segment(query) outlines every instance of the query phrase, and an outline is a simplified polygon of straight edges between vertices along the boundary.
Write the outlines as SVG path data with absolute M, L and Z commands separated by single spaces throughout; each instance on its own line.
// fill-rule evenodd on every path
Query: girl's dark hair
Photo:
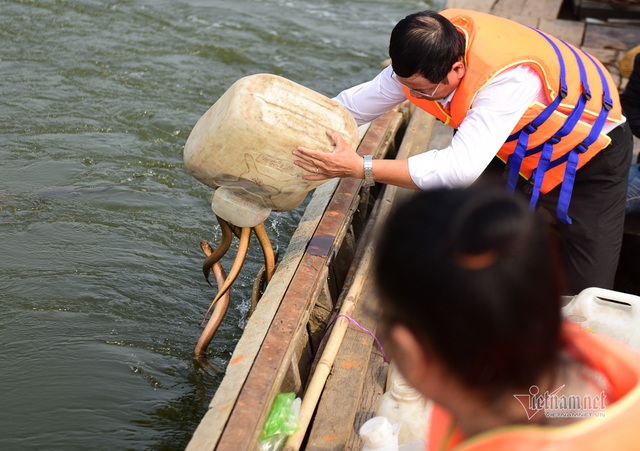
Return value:
M 556 254 L 547 235 L 546 226 L 530 212 L 526 203 L 501 189 L 489 187 L 424 191 L 396 209 L 385 225 L 377 247 L 375 265 L 376 281 L 382 305 L 383 321 L 389 326 L 399 323 L 404 325 L 429 346 L 458 378 L 469 387 L 488 397 L 498 396 L 508 390 L 527 389 L 555 367 L 561 346 L 560 335 L 561 316 L 560 309 L 562 281 Z
M 389 54 L 394 72 L 401 77 L 408 78 L 417 74 L 424 77 L 433 83 L 438 83 L 445 79 L 454 64 L 464 56 L 465 46 L 465 41 L 464 37 L 449 20 L 436 12 L 427 10 L 409 15 L 396 24 L 390 36 Z

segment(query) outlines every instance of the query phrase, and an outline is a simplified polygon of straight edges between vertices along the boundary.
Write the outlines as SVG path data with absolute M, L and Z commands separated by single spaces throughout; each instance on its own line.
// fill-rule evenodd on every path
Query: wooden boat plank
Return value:
M 575 9 L 577 10 L 580 20 L 583 20 L 587 18 L 608 19 L 615 18 L 640 19 L 640 4 L 631 2 L 627 8 L 614 8 L 607 1 L 587 0 L 573 0 L 576 4 Z
M 344 449 L 349 450 L 362 449 L 362 441 L 357 433 L 362 425 L 376 414 L 376 410 L 385 391 L 386 387 L 386 383 L 389 366 L 384 360 L 381 350 L 376 345 L 372 349 L 365 377 L 365 381 L 360 398 L 353 426 L 353 431 Z
M 290 286 L 282 300 L 281 306 L 268 333 L 263 346 L 257 358 L 255 367 L 247 377 L 245 388 L 239 395 L 237 404 L 239 408 L 234 410 L 229 420 L 229 425 L 219 444 L 219 449 L 247 449 L 257 442 L 274 398 L 281 390 L 281 386 L 292 359 L 295 346 L 306 332 L 306 325 L 323 283 L 326 281 L 328 268 L 326 264 L 337 241 L 337 235 L 344 235 L 345 229 L 342 225 L 350 214 L 355 194 L 362 182 L 353 180 L 342 180 L 329 207 L 310 242 L 302 263 L 292 278 Z M 375 134 L 376 130 L 375 126 L 368 132 Z M 244 406 L 254 406 L 248 409 Z
M 585 39 L 581 45 L 592 48 L 611 49 L 621 51 L 625 51 L 639 44 L 638 28 L 638 24 L 633 25 L 621 23 L 586 23 Z
M 347 443 L 355 443 L 357 448 L 361 446 L 357 432 L 362 423 L 355 422 L 356 417 L 363 409 L 370 415 L 359 415 L 359 421 L 367 421 L 377 406 L 378 397 L 383 393 L 374 389 L 373 393 L 364 389 L 369 373 L 369 362 L 375 340 L 371 335 L 352 324 L 348 328 L 319 402 L 307 444 L 307 449 L 339 449 Z M 383 194 L 378 201 L 369 221 L 367 231 L 360 242 L 357 257 L 354 261 L 354 267 L 361 271 L 363 266 L 371 263 L 369 251 L 369 260 L 361 261 L 363 253 L 371 248 L 375 236 L 393 207 L 395 201 L 401 198 L 398 194 L 410 195 L 411 191 L 387 185 Z M 397 158 L 404 159 L 426 150 L 424 143 L 429 143 L 435 122 L 434 118 L 421 110 L 416 110 L 410 120 L 398 153 Z M 377 302 L 371 281 L 369 277 L 364 283 L 364 288 L 356 302 L 353 318 L 363 327 L 375 333 L 376 325 L 375 307 Z M 362 404 L 364 392 L 367 392 L 366 400 L 372 404 Z
M 309 316 L 313 300 L 322 288 L 322 279 L 326 278 L 327 270 L 324 258 L 306 255 L 302 262 L 282 303 L 286 310 L 280 309 L 277 314 L 261 349 L 256 359 L 255 366 L 249 374 L 229 419 L 228 426 L 221 438 L 217 449 L 225 450 L 254 449 L 267 417 L 273 400 L 277 394 L 293 359 L 295 338 L 306 332 L 304 326 Z
M 556 19 L 562 5 L 562 0 L 497 0 L 491 11 L 492 14 L 508 18 L 512 18 L 516 16 L 534 17 L 540 19 Z
M 516 17 L 522 17 L 527 23 L 531 18 L 538 19 L 556 19 L 562 5 L 562 0 L 498 0 L 494 1 L 480 0 L 446 0 L 446 8 L 456 8 L 465 9 L 488 13 L 516 20 Z
M 357 411 L 358 400 L 363 391 L 373 339 L 372 335 L 349 322 L 325 386 L 318 403 L 306 449 L 340 449 L 353 434 L 354 421 Z M 350 276 L 342 293 L 345 297 L 342 301 L 355 303 L 350 317 L 367 330 L 375 331 L 377 318 L 375 312 L 374 290 L 369 277 L 372 260 L 372 237 L 381 222 L 381 217 L 386 217 L 391 206 L 389 191 L 394 195 L 393 188 L 385 191 L 383 198 L 378 201 L 368 223 L 366 232 L 362 238 L 350 272 Z M 355 299 L 345 299 L 352 296 Z
M 306 332 L 306 324 L 319 292 L 318 288 L 327 277 L 327 261 L 331 256 L 338 235 L 346 233 L 346 223 L 358 202 L 358 194 L 362 181 L 353 179 L 343 179 L 339 183 L 329 205 L 316 229 L 307 249 L 281 300 L 279 308 L 255 359 L 253 369 L 243 378 L 244 384 L 235 402 L 222 435 L 217 443 L 218 449 L 250 449 L 256 444 L 274 398 L 277 394 L 285 377 L 297 343 Z M 397 109 L 386 114 L 372 124 L 359 147 L 360 153 L 374 153 L 379 149 L 381 138 L 389 134 L 389 126 L 395 127 L 394 135 L 402 121 L 397 119 L 405 114 Z
M 369 360 L 368 356 L 372 356 L 371 348 L 374 344 L 374 339 L 370 334 L 351 324 L 348 328 L 333 367 L 331 375 L 327 382 L 318 406 L 308 440 L 305 449 L 342 449 L 357 433 L 356 416 L 358 412 L 359 400 L 364 390 L 369 366 Z M 364 328 L 375 331 L 377 318 L 370 304 L 364 300 L 372 300 L 373 290 L 370 284 L 365 286 L 352 317 Z
M 371 348 L 373 337 L 351 323 L 348 326 L 332 367 L 332 372 L 320 397 L 317 407 L 317 412 L 311 426 L 311 433 L 306 447 L 310 449 L 336 449 L 343 445 L 351 435 L 356 412 L 355 403 L 363 389 Z M 386 215 L 390 204 L 387 200 L 389 190 L 385 189 L 383 198 L 377 201 L 357 250 L 339 303 L 347 302 L 345 297 L 354 296 L 353 292 L 359 294 L 349 301 L 355 304 L 351 318 L 361 326 L 369 330 L 375 330 L 376 318 L 370 303 L 366 303 L 362 299 L 369 299 L 373 294 L 373 289 L 367 277 L 370 269 L 372 259 L 371 246 L 371 237 L 381 215 Z M 319 356 L 324 357 L 322 345 L 319 350 Z
M 214 449 L 227 421 L 242 386 L 255 358 L 291 278 L 297 268 L 308 245 L 309 240 L 315 231 L 320 220 L 338 185 L 339 180 L 335 179 L 323 184 L 315 190 L 291 239 L 282 260 L 278 265 L 278 269 L 262 298 L 258 307 L 248 321 L 246 328 L 252 330 L 253 334 L 244 334 L 237 344 L 223 379 L 214 398 L 188 445 L 187 450 Z M 369 125 L 359 127 L 360 141 L 367 132 Z
M 584 23 L 575 21 L 556 19 L 558 20 L 553 20 L 541 19 L 538 27 L 539 29 L 554 36 L 578 47 L 582 45 L 585 29 Z
M 305 332 L 304 326 L 309 316 L 310 309 L 324 287 L 322 282 L 326 279 L 327 274 L 326 257 L 305 252 L 301 261 L 295 272 L 288 281 L 286 291 L 277 304 L 286 308 L 277 311 L 270 326 L 254 362 L 255 366 L 242 380 L 248 388 L 244 386 L 235 399 L 234 409 L 229 418 L 229 424 L 219 444 L 218 449 L 252 449 L 247 443 L 255 443 L 264 424 L 268 410 L 279 389 L 273 379 L 282 381 L 290 366 L 285 363 L 293 357 L 294 349 L 289 349 L 286 356 L 282 349 L 283 345 L 296 342 L 295 338 Z M 242 412 L 247 408 L 252 412 L 250 420 L 244 422 Z M 238 422 L 248 428 L 235 426 Z M 245 440 L 248 446 L 241 446 Z M 259 421 L 263 424 L 257 427 Z
M 540 24 L 543 19 L 537 18 L 538 17 L 522 14 L 514 14 L 507 17 L 510 19 L 533 28 L 539 28 Z
M 481 0 L 447 0 L 446 4 L 446 8 L 454 8 L 472 10 L 480 12 L 490 13 L 493 5 L 493 1 Z
M 333 180 L 317 188 L 314 193 L 296 230 L 293 235 L 286 252 L 255 311 L 247 322 L 246 329 L 251 330 L 252 334 L 242 334 L 233 353 L 221 383 L 205 414 L 188 445 L 187 450 L 207 450 L 214 449 L 234 406 L 245 379 L 249 372 L 282 298 L 303 256 L 310 238 L 313 234 L 338 184 L 338 180 Z

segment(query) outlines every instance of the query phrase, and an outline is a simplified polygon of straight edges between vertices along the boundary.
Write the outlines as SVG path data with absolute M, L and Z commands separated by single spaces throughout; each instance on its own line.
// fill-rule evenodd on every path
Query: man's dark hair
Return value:
M 408 78 L 415 75 L 421 75 L 433 83 L 438 83 L 445 79 L 454 64 L 464 56 L 465 44 L 464 37 L 449 20 L 434 11 L 428 10 L 411 14 L 398 22 L 391 33 L 389 49 L 389 54 L 394 72 L 401 77 Z

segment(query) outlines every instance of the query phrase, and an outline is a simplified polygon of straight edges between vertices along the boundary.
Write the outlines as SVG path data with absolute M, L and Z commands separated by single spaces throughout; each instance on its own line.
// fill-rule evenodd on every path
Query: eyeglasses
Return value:
M 416 90 L 407 86 L 398 80 L 397 76 L 394 71 L 393 73 L 392 71 L 391 78 L 404 87 L 407 88 L 412 96 L 417 97 L 433 98 L 435 95 L 440 86 L 444 80 L 442 80 L 437 84 L 435 88 L 432 92 L 433 93 L 429 94 Z

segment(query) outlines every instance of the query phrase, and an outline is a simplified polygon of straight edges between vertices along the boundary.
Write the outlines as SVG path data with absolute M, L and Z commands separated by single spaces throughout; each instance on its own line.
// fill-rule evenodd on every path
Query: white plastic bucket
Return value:
M 304 180 L 305 171 L 293 163 L 297 158 L 291 153 L 298 145 L 326 152 L 333 152 L 334 144 L 325 132 L 329 129 L 339 132 L 354 149 L 358 143 L 358 128 L 354 119 L 344 107 L 326 96 L 279 76 L 268 74 L 255 74 L 238 79 L 196 123 L 185 144 L 184 151 L 185 167 L 194 178 L 215 189 L 212 200 L 212 208 L 217 215 L 237 226 L 252 227 L 264 221 L 271 211 L 288 211 L 300 205 L 308 192 L 325 182 Z
M 566 306 L 561 309 L 566 319 L 579 323 L 587 329 L 592 329 L 595 333 L 609 336 L 640 351 L 640 297 L 631 294 L 593 287 L 584 290 L 572 298 Z

